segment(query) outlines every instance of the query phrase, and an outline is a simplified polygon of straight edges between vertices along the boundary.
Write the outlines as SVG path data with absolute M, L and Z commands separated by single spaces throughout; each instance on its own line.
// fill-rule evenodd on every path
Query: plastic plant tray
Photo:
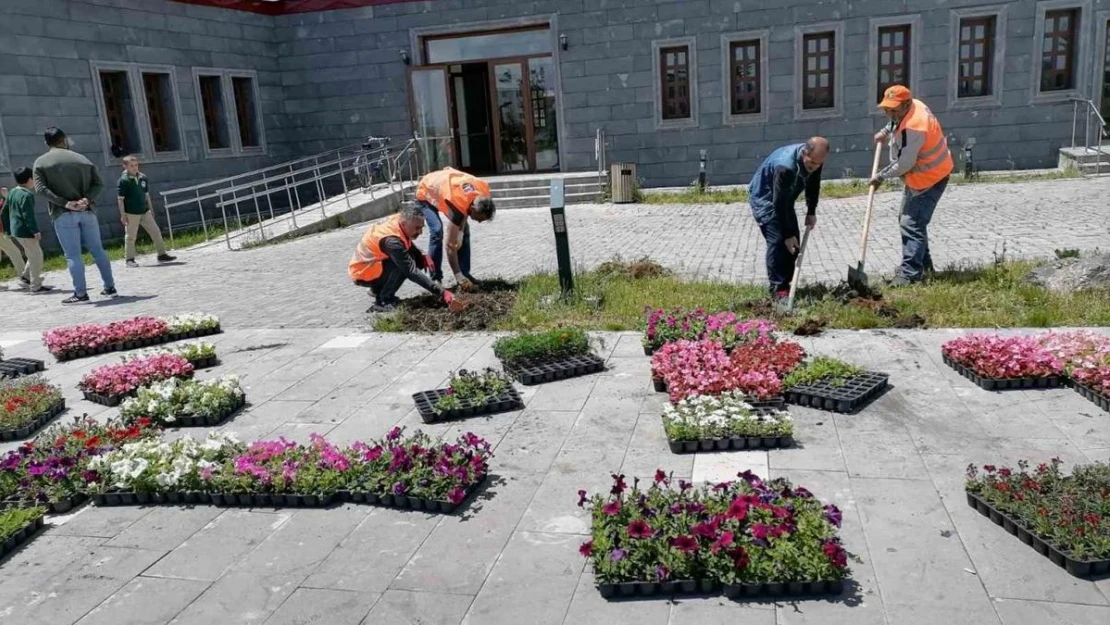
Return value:
M 946 355 L 942 355 L 944 362 L 962 376 L 971 381 L 985 390 L 992 391 L 1030 389 L 1039 389 L 1056 388 L 1062 385 L 1062 376 L 1055 376 L 1028 378 L 992 379 L 983 377 L 971 368 L 956 361 Z
M 4 429 L 0 429 L 0 441 L 21 440 L 27 438 L 66 409 L 64 397 L 41 414 L 37 416 L 29 422 L 18 428 Z
M 841 413 L 852 413 L 859 410 L 887 389 L 889 374 L 874 372 L 865 372 L 847 379 L 841 386 L 835 386 L 826 381 L 819 381 L 814 383 L 801 385 L 788 389 L 784 393 L 786 403 L 810 407 L 823 410 Z
M 503 365 L 506 374 L 527 386 L 591 374 L 604 370 L 604 360 L 592 353 L 586 355 L 552 359 L 527 359 L 516 363 Z
M 1098 406 L 1103 410 L 1110 411 L 1110 396 L 1105 395 L 1098 392 L 1088 386 L 1076 382 L 1072 384 L 1074 389 L 1082 396 Z
M 524 403 L 516 389 L 509 387 L 504 393 L 483 403 L 474 403 L 469 400 L 462 401 L 462 407 L 437 414 L 434 408 L 437 401 L 447 395 L 447 389 L 439 389 L 415 393 L 413 397 L 422 420 L 428 423 L 520 410 L 524 408 Z
M 39 360 L 23 358 L 11 358 L 13 359 L 0 360 L 0 379 L 7 378 L 14 378 L 41 372 L 45 370 L 45 365 L 43 361 Z
M 6 540 L 0 543 L 0 560 L 4 559 L 11 553 L 17 550 L 24 544 L 30 541 L 42 528 L 44 524 L 44 518 L 40 516 L 32 522 L 24 526 Z
M 771 597 L 793 596 L 838 595 L 844 591 L 844 580 L 827 581 L 751 584 L 722 584 L 712 579 L 658 582 L 601 583 L 597 585 L 598 590 L 603 598 L 646 597 L 662 597 L 676 595 L 713 595 L 722 593 L 730 599 L 759 599 Z

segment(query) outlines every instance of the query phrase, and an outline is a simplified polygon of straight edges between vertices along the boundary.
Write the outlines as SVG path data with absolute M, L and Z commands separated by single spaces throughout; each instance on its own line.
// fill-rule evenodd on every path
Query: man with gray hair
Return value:
M 749 204 L 767 244 L 766 263 L 772 297 L 779 299 L 788 297 L 798 252 L 800 231 L 794 204 L 800 194 L 805 191 L 807 210 L 805 221 L 806 229 L 812 229 L 816 224 L 816 209 L 819 199 L 823 164 L 830 149 L 829 141 L 822 137 L 813 137 L 804 143 L 785 146 L 771 153 L 756 172 L 749 186 Z
M 422 271 L 433 271 L 435 263 L 413 243 L 423 232 L 425 219 L 421 208 L 411 204 L 405 204 L 398 213 L 381 222 L 373 224 L 365 231 L 349 263 L 349 275 L 356 285 L 369 288 L 374 303 L 367 312 L 392 312 L 400 301 L 395 295 L 406 280 L 411 280 L 428 291 L 440 297 L 454 310 L 460 305 L 454 301 L 454 296 Z

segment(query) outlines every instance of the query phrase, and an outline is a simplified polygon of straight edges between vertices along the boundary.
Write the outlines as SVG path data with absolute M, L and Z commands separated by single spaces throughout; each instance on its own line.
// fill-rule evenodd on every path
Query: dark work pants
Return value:
M 382 264 L 382 274 L 376 279 L 372 281 L 357 281 L 356 285 L 368 287 L 377 304 L 388 304 L 395 298 L 396 294 L 407 279 L 406 273 L 398 268 L 392 261 L 387 259 Z
M 785 244 L 786 237 L 778 220 L 773 218 L 759 224 L 767 245 L 766 258 L 767 274 L 772 295 L 778 292 L 789 291 L 795 268 L 796 256 L 789 251 Z
M 442 265 L 443 261 L 443 244 L 444 228 L 440 212 L 429 203 L 417 201 L 417 205 L 422 209 L 429 232 L 429 245 L 428 254 L 433 259 L 434 269 L 431 278 L 440 283 L 443 279 Z M 466 276 L 470 277 L 470 248 L 469 223 L 465 223 L 464 227 L 463 240 L 458 252 L 458 259 L 461 272 Z
M 950 178 L 946 177 L 927 190 L 915 194 L 907 187 L 904 192 L 900 221 L 903 252 L 902 263 L 898 271 L 899 275 L 909 281 L 914 282 L 922 280 L 926 271 L 932 270 L 933 263 L 929 247 L 927 230 L 935 209 L 947 186 Z

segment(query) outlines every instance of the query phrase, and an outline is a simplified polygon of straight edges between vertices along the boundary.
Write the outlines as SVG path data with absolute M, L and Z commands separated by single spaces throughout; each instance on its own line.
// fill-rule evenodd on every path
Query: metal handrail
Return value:
M 1102 145 L 1102 139 L 1110 136 L 1110 128 L 1095 103 L 1090 99 L 1079 97 L 1073 97 L 1072 149 L 1077 148 L 1075 137 L 1080 103 L 1084 104 L 1084 113 L 1085 123 L 1083 143 L 1084 154 L 1089 153 L 1094 146 L 1096 155 L 1095 168 L 1096 177 L 1101 174 L 1101 162 L 1103 154 Z M 1090 128 L 1092 115 L 1098 121 L 1097 138 L 1096 144 L 1092 147 Z

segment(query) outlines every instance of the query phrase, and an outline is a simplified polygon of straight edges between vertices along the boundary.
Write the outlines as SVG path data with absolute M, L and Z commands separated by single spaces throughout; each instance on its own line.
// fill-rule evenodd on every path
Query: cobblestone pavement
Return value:
M 221 244 L 181 252 L 178 264 L 151 267 L 151 257 L 140 258 L 145 267 L 133 270 L 114 264 L 119 290 L 128 297 L 70 308 L 59 306 L 63 294 L 0 293 L 4 329 L 28 329 L 87 321 L 106 321 L 141 313 L 166 314 L 188 310 L 211 311 L 236 327 L 358 327 L 367 324 L 368 297 L 347 280 L 346 264 L 366 224 L 273 246 L 229 253 Z M 1090 249 L 1107 244 L 1110 224 L 1106 198 L 1110 193 L 1110 178 L 951 186 L 933 218 L 931 243 L 938 266 L 988 262 L 1005 252 L 1006 257 L 1051 257 L 1056 248 Z M 572 205 L 567 212 L 572 253 L 577 267 L 590 268 L 619 254 L 627 259 L 648 256 L 685 275 L 735 282 L 764 282 L 764 244 L 746 206 L 654 206 Z M 494 222 L 473 227 L 474 275 L 516 277 L 541 269 L 553 270 L 555 259 L 551 222 L 546 209 L 504 210 Z M 866 198 L 823 201 L 803 272 L 803 281 L 838 281 L 844 279 L 848 265 L 855 261 Z M 897 220 L 900 194 L 889 193 L 878 196 L 868 260 L 869 272 L 891 274 L 901 256 Z M 69 289 L 70 281 L 66 272 L 52 272 L 47 282 Z M 86 269 L 93 298 L 101 285 L 94 266 Z M 417 293 L 416 288 L 407 284 L 401 295 Z
M 314 431 L 341 442 L 377 437 L 398 423 L 448 438 L 470 429 L 496 444 L 491 483 L 458 515 L 442 516 L 350 505 L 324 510 L 223 509 L 206 506 L 86 508 L 50 519 L 46 530 L 0 565 L 0 620 L 15 625 L 192 625 L 325 623 L 329 625 L 591 625 L 704 625 L 708 623 L 858 625 L 1103 625 L 1110 621 L 1110 580 L 1091 582 L 1074 578 L 967 506 L 963 492 L 964 468 L 970 463 L 1040 462 L 1059 455 L 1067 465 L 1110 457 L 1110 418 L 1071 390 L 990 392 L 978 389 L 940 363 L 939 346 L 956 331 L 836 333 L 806 341 L 807 351 L 835 355 L 890 374 L 893 388 L 860 414 L 845 416 L 792 407 L 799 446 L 788 450 L 671 455 L 658 417 L 665 396 L 651 392 L 648 363 L 635 334 L 604 334 L 608 370 L 603 374 L 524 389 L 526 410 L 447 424 L 421 425 L 409 394 L 442 385 L 450 369 L 494 364 L 490 335 L 426 336 L 351 334 L 349 330 L 232 330 L 215 338 L 223 363 L 199 377 L 235 372 L 243 375 L 250 407 L 224 427 L 248 439 L 283 435 L 303 442 Z M 748 468 L 763 476 L 786 476 L 844 510 L 842 537 L 858 558 L 847 593 L 837 598 L 739 603 L 719 598 L 604 602 L 576 548 L 585 539 L 589 520 L 575 504 L 577 489 L 606 489 L 613 471 L 649 480 L 658 467 L 695 481 L 720 481 Z M 50 364 L 46 376 L 64 387 L 73 414 L 88 411 L 103 420 L 116 412 L 80 401 L 74 385 L 82 373 L 117 356 Z M 13 356 L 46 357 L 33 335 L 7 332 L 0 339 Z

